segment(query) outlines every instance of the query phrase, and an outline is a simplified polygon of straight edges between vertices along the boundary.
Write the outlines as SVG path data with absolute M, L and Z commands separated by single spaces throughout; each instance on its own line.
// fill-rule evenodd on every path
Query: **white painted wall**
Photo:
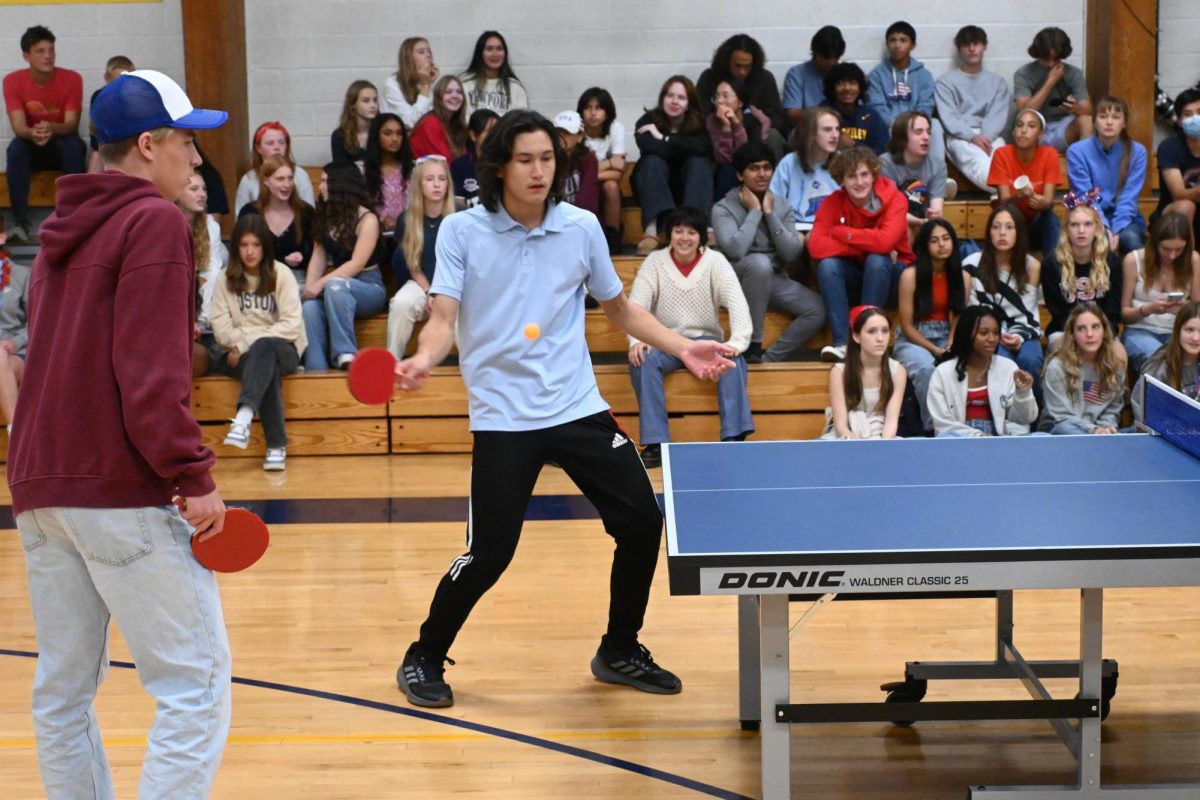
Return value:
M 381 87 L 394 66 L 399 43 L 410 34 L 428 37 L 443 73 L 463 70 L 479 31 L 496 28 L 507 36 L 512 66 L 526 85 L 533 107 L 549 115 L 574 107 L 579 94 L 591 84 L 610 89 L 628 131 L 644 107 L 654 104 L 662 80 L 678 71 L 696 79 L 721 41 L 735 32 L 747 32 L 761 41 L 780 84 L 789 66 L 807 59 L 812 34 L 825 23 L 839 24 L 848 43 L 846 59 L 857 61 L 867 73 L 883 57 L 883 34 L 890 22 L 906 18 L 918 30 L 917 56 L 938 76 L 950 69 L 954 33 L 970 21 L 989 31 L 989 68 L 1009 77 L 1028 57 L 1024 51 L 1038 29 L 1054 24 L 1067 30 L 1076 46 L 1072 62 L 1083 66 L 1085 0 L 899 0 L 885 5 L 871 0 L 807 3 L 784 0 L 733 3 L 726 0 L 609 0 L 600 3 L 577 0 L 503 2 L 475 0 L 246 0 L 250 124 L 279 119 L 290 129 L 297 158 L 303 163 L 320 164 L 329 158 L 329 133 L 336 127 L 346 85 L 362 77 Z
M 1200 81 L 1200 3 L 1195 0 L 1159 0 L 1159 71 L 1161 87 L 1172 97 Z
M 719 43 L 731 33 L 744 31 L 761 40 L 780 84 L 788 67 L 807 58 L 810 35 L 824 23 L 840 24 L 848 43 L 847 57 L 868 69 L 882 57 L 882 32 L 894 19 L 905 18 L 916 26 L 920 43 L 915 53 L 937 76 L 949 69 L 955 30 L 970 21 L 984 26 L 990 35 L 989 68 L 1008 76 L 1027 59 L 1023 51 L 1038 28 L 1059 24 L 1076 42 L 1075 62 L 1082 66 L 1085 0 L 896 0 L 881 14 L 879 3 L 863 0 L 802 4 L 778 0 L 744 3 L 710 0 L 612 0 L 597 4 L 578 0 L 498 2 L 450 0 L 246 0 L 250 125 L 266 119 L 281 119 L 293 133 L 298 158 L 305 163 L 321 163 L 328 158 L 328 134 L 336 125 L 345 86 L 361 76 L 381 85 L 392 70 L 399 42 L 408 35 L 427 36 L 444 71 L 462 70 L 478 32 L 492 27 L 503 31 L 511 44 L 513 64 L 527 87 L 534 107 L 548 114 L 573 106 L 581 90 L 596 83 L 612 90 L 627 128 L 655 98 L 662 79 L 679 70 L 696 78 Z M 44 23 L 56 33 L 59 64 L 83 73 L 86 99 L 102 84 L 103 63 L 117 52 L 131 56 L 139 66 L 156 67 L 183 83 L 184 73 L 180 0 L 155 3 L 0 6 L 0 71 L 23 68 L 18 38 L 27 26 Z M 1200 3 L 1190 0 L 1160 0 L 1159 71 L 1163 88 L 1172 95 L 1200 80 Z M 0 124 L 0 162 L 12 131 L 6 117 Z
M 80 72 L 84 82 L 84 111 L 81 132 L 86 136 L 88 122 L 87 107 L 91 94 L 103 85 L 104 65 L 111 56 L 121 54 L 129 56 L 137 66 L 156 69 L 169 75 L 182 85 L 184 81 L 184 63 L 181 6 L 180 0 L 162 0 L 162 2 L 141 3 L 64 5 L 0 6 L 0 70 L 4 75 L 13 70 L 26 68 L 19 43 L 20 37 L 27 28 L 39 24 L 48 27 L 56 36 L 57 65 Z M 5 161 L 6 148 L 13 135 L 8 117 L 5 113 L 0 128 L 0 164 Z

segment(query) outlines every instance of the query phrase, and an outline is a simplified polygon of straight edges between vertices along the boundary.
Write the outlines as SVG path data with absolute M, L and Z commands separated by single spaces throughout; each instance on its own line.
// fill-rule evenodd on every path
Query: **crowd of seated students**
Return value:
M 847 46 L 839 28 L 825 25 L 811 38 L 811 60 L 788 68 L 781 93 L 760 43 L 744 33 L 725 38 L 695 83 L 686 74 L 671 75 L 631 131 L 639 153 L 631 179 L 644 233 L 636 252 L 665 262 L 661 240 L 676 237 L 664 220 L 680 208 L 699 237 L 698 254 L 721 262 L 735 278 L 750 328 L 740 354 L 746 362 L 796 360 L 827 321 L 833 338 L 822 359 L 847 362 L 831 376 L 830 436 L 895 435 L 896 389 L 915 398 L 919 429 L 940 432 L 988 426 L 945 422 L 948 410 L 984 407 L 946 394 L 995 375 L 1004 419 L 991 415 L 992 432 L 1008 433 L 1041 419 L 1043 428 L 1056 430 L 1079 385 L 1116 385 L 1109 378 L 1155 365 L 1162 372 L 1172 346 L 1175 383 L 1187 385 L 1187 325 L 1178 331 L 1177 318 L 1200 299 L 1200 257 L 1194 250 L 1200 198 L 1200 90 L 1187 90 L 1175 100 L 1179 129 L 1157 148 L 1162 197 L 1149 226 L 1137 206 L 1148 174 L 1147 147 L 1130 139 L 1130 108 L 1118 97 L 1104 97 L 1093 106 L 1066 33 L 1056 27 L 1039 30 L 1011 82 L 983 68 L 988 33 L 974 24 L 957 31 L 953 69 L 936 80 L 915 57 L 917 30 L 898 20 L 884 32 L 885 57 L 869 71 L 842 59 Z M 302 357 L 307 369 L 346 368 L 357 350 L 352 320 L 389 309 L 388 346 L 399 355 L 427 307 L 437 225 L 445 215 L 475 203 L 477 154 L 498 116 L 530 104 L 501 32 L 483 32 L 462 75 L 442 73 L 426 37 L 405 38 L 381 97 L 373 82 L 358 79 L 348 86 L 319 193 L 295 162 L 287 129 L 277 121 L 260 124 L 252 139 L 253 165 L 236 188 L 239 219 L 253 215 L 300 299 L 308 346 Z M 621 250 L 621 180 L 627 164 L 626 132 L 609 91 L 593 85 L 554 119 L 570 163 L 566 199 L 599 216 L 613 253 Z M 197 370 L 227 371 L 227 354 L 208 327 L 222 249 L 200 190 L 181 201 L 204 258 Z M 994 206 L 979 253 L 944 218 L 944 202 L 955 194 L 946 163 L 993 197 Z M 31 67 L 5 83 L 53 75 L 53 35 L 33 28 L 22 43 Z M 793 320 L 774 342 L 763 341 L 766 311 L 781 311 Z M 875 347 L 881 327 L 895 340 L 895 360 Z M 395 284 L 390 305 L 380 266 L 393 265 Z M 876 312 L 851 314 L 851 308 L 898 309 L 894 324 Z M 1055 210 L 1059 195 L 1069 189 L 1065 228 Z M 1025 420 L 1024 390 L 1034 399 L 1035 420 Z M 1041 331 L 1039 298 L 1044 298 L 1051 323 Z M 970 316 L 970 335 L 959 335 L 958 322 Z M 28 114 L 9 97 L 10 117 Z M 820 294 L 804 284 L 813 275 Z

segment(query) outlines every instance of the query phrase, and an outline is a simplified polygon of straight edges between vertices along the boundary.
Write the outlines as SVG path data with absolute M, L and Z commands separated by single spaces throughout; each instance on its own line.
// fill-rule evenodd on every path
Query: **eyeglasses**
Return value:
M 447 162 L 447 158 L 439 154 L 429 154 L 419 157 L 414 160 L 414 165 L 432 161 Z

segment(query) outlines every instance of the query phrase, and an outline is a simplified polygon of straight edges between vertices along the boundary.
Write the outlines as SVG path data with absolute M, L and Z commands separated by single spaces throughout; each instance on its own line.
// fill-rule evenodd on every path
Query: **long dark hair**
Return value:
M 353 162 L 333 162 L 324 167 L 328 197 L 317 199 L 314 227 L 319 237 L 328 235 L 345 247 L 352 249 L 357 238 L 358 209 L 371 207 L 371 202 L 363 175 Z
M 840 129 L 841 117 L 838 112 L 826 105 L 817 105 L 803 110 L 801 118 L 792 135 L 792 141 L 795 153 L 805 173 L 812 174 L 818 166 L 828 166 L 836 152 L 829 154 L 824 164 L 817 164 L 811 160 L 813 148 L 819 129 L 819 121 L 822 116 L 833 116 Z
M 1016 234 L 1016 240 L 1011 252 L 1009 271 L 1019 293 L 1024 291 L 1029 280 L 1027 268 L 1029 246 L 1027 225 L 1023 213 L 1012 203 L 1000 203 L 993 209 L 987 221 L 983 247 L 978 264 L 977 275 L 985 290 L 991 294 L 998 293 L 1000 284 L 995 248 L 992 241 L 990 232 L 994 221 L 1000 213 L 1007 212 L 1013 220 Z
M 486 72 L 487 68 L 484 62 L 483 54 L 488 38 L 498 38 L 503 46 L 505 53 L 504 61 L 498 71 L 498 77 L 502 91 L 507 96 L 511 95 L 511 81 L 520 81 L 510 66 L 509 48 L 503 35 L 494 29 L 482 32 L 476 41 L 471 60 L 463 78 L 481 78 L 486 79 Z
M 935 360 L 939 364 L 956 358 L 956 374 L 959 381 L 965 380 L 967 367 L 974 349 L 974 340 L 981 320 L 985 317 L 990 317 L 996 321 L 997 327 L 1003 324 L 999 310 L 992 305 L 971 305 L 964 309 L 955 326 L 949 347 Z
M 740 51 L 750 54 L 752 58 L 752 64 L 749 76 L 750 80 L 756 78 L 764 71 L 766 60 L 765 53 L 760 43 L 752 37 L 744 33 L 738 33 L 728 38 L 715 50 L 710 67 L 719 80 L 727 80 L 731 78 L 729 65 L 733 51 Z
M 521 134 L 539 131 L 545 132 L 551 141 L 555 156 L 555 168 L 549 197 L 556 201 L 562 199 L 568 159 L 557 131 L 552 122 L 536 111 L 517 108 L 502 116 L 486 139 L 476 167 L 476 175 L 479 186 L 478 196 L 481 204 L 490 212 L 494 213 L 498 211 L 502 202 L 503 182 L 499 174 L 502 169 L 512 158 L 516 138 Z
M 248 280 L 240 254 L 240 242 L 245 235 L 252 235 L 259 240 L 262 250 L 262 260 L 259 266 L 259 282 L 255 291 L 256 295 L 265 296 L 273 294 L 276 287 L 276 276 L 274 254 L 274 237 L 264 219 L 257 214 L 245 214 L 237 220 L 230 237 L 230 259 L 225 271 L 225 278 L 228 289 L 235 294 L 241 294 L 247 290 Z
M 465 91 L 463 104 L 457 111 L 451 112 L 444 106 L 444 98 L 447 88 L 451 81 L 457 83 L 462 91 L 462 81 L 451 75 L 443 75 L 434 85 L 432 92 L 432 109 L 429 113 L 434 115 L 443 126 L 452 150 L 452 155 L 456 157 L 465 151 L 467 144 L 467 121 Z
M 616 113 L 615 103 L 611 94 L 608 90 L 600 87 L 590 87 L 581 94 L 578 101 L 576 111 L 582 116 L 586 107 L 592 100 L 596 101 L 605 112 L 605 119 L 601 131 L 601 138 L 608 136 L 613 122 L 616 118 Z
M 1159 363 L 1166 363 L 1166 383 L 1180 392 L 1185 388 L 1182 384 L 1183 378 L 1184 355 L 1181 343 L 1182 328 L 1190 321 L 1200 317 L 1200 300 L 1185 304 L 1177 313 L 1171 336 L 1167 344 L 1151 357 L 1142 371 L 1146 373 Z
M 948 311 L 956 316 L 961 314 L 966 302 L 962 271 L 962 263 L 957 234 L 953 225 L 944 219 L 934 219 L 926 222 L 918 231 L 913 246 L 916 256 L 914 264 L 916 281 L 913 302 L 913 319 L 919 320 L 929 316 L 933 311 L 933 263 L 929 251 L 930 240 L 938 228 L 946 230 L 950 237 L 952 245 L 951 255 L 947 259 L 944 266 L 948 290 Z
M 383 153 L 378 140 L 382 129 L 387 122 L 396 122 L 400 127 L 403 139 L 401 148 L 397 155 L 403 177 L 406 182 L 410 179 L 413 167 L 413 157 L 410 144 L 409 131 L 399 116 L 392 113 L 380 113 L 372 120 L 364 158 L 363 170 L 369 196 L 377 204 L 382 202 L 382 177 Z
M 662 84 L 655 107 L 649 110 L 650 120 L 663 135 L 671 133 L 671 123 L 663 109 L 662 105 L 666 94 L 672 84 L 679 83 L 683 86 L 688 102 L 688 106 L 679 129 L 680 133 L 689 134 L 698 132 L 704 129 L 704 117 L 701 111 L 697 92 L 693 83 L 686 75 L 673 75 Z
M 843 386 L 847 410 L 856 409 L 862 401 L 863 393 L 861 347 L 852 335 L 847 342 L 843 370 Z M 890 346 L 885 352 L 881 361 L 880 393 L 878 402 L 873 411 L 881 411 L 885 409 L 892 396 L 894 388 L 889 361 L 891 350 Z M 887 317 L 881 309 L 874 307 L 869 307 L 860 312 L 853 325 L 853 332 L 858 335 L 872 317 L 881 316 L 887 322 Z

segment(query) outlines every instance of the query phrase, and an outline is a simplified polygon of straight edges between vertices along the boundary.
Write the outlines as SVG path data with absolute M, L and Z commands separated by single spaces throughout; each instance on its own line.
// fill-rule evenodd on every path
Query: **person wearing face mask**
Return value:
M 1179 122 L 1179 134 L 1162 141 L 1157 150 L 1157 162 L 1162 190 L 1160 194 L 1159 204 L 1152 217 L 1156 219 L 1168 211 L 1182 214 L 1192 225 L 1194 239 L 1200 238 L 1200 216 L 1196 212 L 1200 199 L 1200 88 L 1191 88 L 1179 94 L 1174 103 L 1174 109 Z

